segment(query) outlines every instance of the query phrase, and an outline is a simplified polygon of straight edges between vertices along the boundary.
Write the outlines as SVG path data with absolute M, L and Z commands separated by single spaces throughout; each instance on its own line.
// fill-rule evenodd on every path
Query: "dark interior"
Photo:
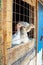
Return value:
M 13 31 L 13 35 L 15 33 L 16 29 L 16 27 L 15 27 L 18 22 L 22 21 L 34 24 L 34 7 L 25 2 L 21 0 L 13 0 L 13 25 L 12 23 Z M 29 38 L 33 38 L 34 36 L 34 29 L 31 30 L 31 31 L 27 33 L 29 37 Z

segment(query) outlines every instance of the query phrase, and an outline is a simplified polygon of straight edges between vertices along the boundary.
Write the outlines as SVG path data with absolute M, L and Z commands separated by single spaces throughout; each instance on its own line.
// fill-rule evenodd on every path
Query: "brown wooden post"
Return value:
M 0 65 L 8 65 L 7 62 L 7 49 L 11 47 L 11 42 L 12 44 L 11 40 L 12 42 L 12 0 L 2 0 L 4 1 L 0 0 L 1 4 L 0 5 L 1 5 L 0 10 L 0 55 L 1 53 L 0 59 L 2 56 L 2 59 L 0 61 Z
M 3 2 L 4 1 L 0 0 L 0 65 L 4 65 L 4 60 L 3 49 Z

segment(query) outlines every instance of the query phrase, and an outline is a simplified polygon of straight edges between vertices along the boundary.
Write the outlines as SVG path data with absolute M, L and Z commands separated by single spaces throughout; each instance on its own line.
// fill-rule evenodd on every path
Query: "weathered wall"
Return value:
M 3 4 L 2 0 L 0 0 L 0 65 L 3 65 L 3 58 L 4 60 L 3 55 L 3 22 L 2 15 L 3 15 L 2 11 L 3 9 L 2 4 Z
M 6 48 L 10 48 L 11 46 L 12 34 L 12 0 L 5 0 L 7 1 L 3 1 L 3 5 L 4 3 L 3 8 L 4 8 L 3 13 L 3 19 L 4 31 L 3 33 L 4 37 L 4 43 Z
M 11 46 L 12 33 L 12 1 L 11 0 L 7 1 L 9 0 L 2 0 L 4 1 L 0 0 L 0 65 L 5 65 L 6 64 L 6 60 L 7 48 L 10 48 Z M 10 6 L 10 7 L 9 8 L 9 6 Z M 9 15 L 10 15 L 10 16 L 9 17 Z

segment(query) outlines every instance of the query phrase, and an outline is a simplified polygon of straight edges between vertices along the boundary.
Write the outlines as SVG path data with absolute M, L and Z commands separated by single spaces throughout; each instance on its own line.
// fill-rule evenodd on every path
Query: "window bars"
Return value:
M 16 24 L 21 21 L 27 22 L 31 24 L 31 23 L 34 24 L 34 6 L 32 6 L 28 3 L 21 0 L 13 0 L 13 26 L 12 24 L 13 28 L 13 35 L 15 33 L 16 29 Z M 34 29 L 31 30 L 31 31 L 27 33 L 30 38 L 33 38 L 34 36 Z

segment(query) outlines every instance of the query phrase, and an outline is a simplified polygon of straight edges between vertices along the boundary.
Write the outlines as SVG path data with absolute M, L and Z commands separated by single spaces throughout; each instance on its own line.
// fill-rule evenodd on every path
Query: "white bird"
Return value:
M 31 31 L 32 28 L 36 28 L 35 27 L 32 23 L 30 25 L 29 23 L 20 21 L 18 24 L 21 25 L 22 28 L 22 26 L 25 27 L 26 31 L 27 32 Z
M 21 42 L 25 43 L 29 41 L 29 39 L 27 33 L 28 32 L 33 28 L 34 28 L 36 27 L 32 24 L 30 24 L 26 22 L 19 22 L 17 25 L 17 32 L 13 35 L 12 40 L 12 44 L 20 44 Z
M 36 27 L 32 24 L 30 24 L 30 25 L 26 27 L 26 31 L 28 32 L 31 31 L 32 28 L 34 28 Z

